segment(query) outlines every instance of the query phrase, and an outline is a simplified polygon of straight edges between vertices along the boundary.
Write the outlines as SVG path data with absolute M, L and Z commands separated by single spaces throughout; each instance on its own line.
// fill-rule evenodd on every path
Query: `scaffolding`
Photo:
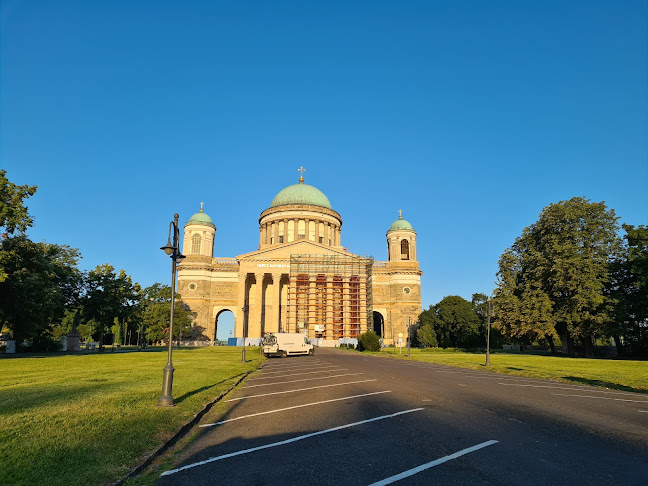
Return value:
M 311 338 L 321 338 L 329 340 L 336 340 L 342 338 L 357 338 L 362 333 L 373 328 L 373 314 L 372 275 L 373 257 L 326 255 L 290 255 L 290 276 L 288 294 L 287 316 L 288 332 L 303 332 Z

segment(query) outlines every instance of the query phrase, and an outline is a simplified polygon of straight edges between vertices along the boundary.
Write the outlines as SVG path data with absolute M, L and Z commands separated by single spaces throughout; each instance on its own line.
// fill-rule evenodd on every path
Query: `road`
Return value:
M 157 485 L 189 485 L 226 484 L 249 485 L 358 485 L 381 484 L 417 485 L 442 484 L 481 485 L 544 485 L 548 484 L 589 485 L 648 485 L 648 395 L 401 360 L 381 358 L 343 350 L 317 348 L 315 356 L 269 360 L 227 399 L 227 410 L 207 414 L 195 431 L 199 436 L 174 458 L 174 468 L 158 479 Z

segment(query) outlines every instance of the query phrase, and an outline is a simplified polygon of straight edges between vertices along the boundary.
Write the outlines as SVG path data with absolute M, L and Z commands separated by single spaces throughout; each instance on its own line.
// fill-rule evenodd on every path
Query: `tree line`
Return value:
M 616 213 L 602 202 L 596 203 L 580 196 L 544 207 L 537 221 L 528 227 L 499 258 L 496 286 L 491 299 L 493 332 L 490 342 L 497 347 L 500 343 L 545 344 L 555 353 L 559 345 L 570 355 L 594 356 L 594 343 L 615 343 L 618 355 L 648 355 L 648 226 L 619 225 Z M 420 315 L 416 341 L 423 346 L 460 347 L 485 347 L 485 326 L 489 297 L 484 294 L 474 294 L 471 303 L 458 296 L 446 297 Z
M 101 348 L 109 334 L 111 343 L 124 344 L 133 341 L 140 345 L 168 338 L 171 292 L 170 287 L 158 283 L 144 289 L 123 270 L 117 271 L 109 264 L 100 265 L 90 271 L 82 271 L 77 267 L 81 256 L 79 250 L 65 245 L 32 241 L 27 237 L 26 230 L 34 225 L 24 201 L 36 193 L 37 186 L 17 185 L 7 179 L 5 170 L 0 170 L 0 328 L 9 332 L 19 345 L 28 343 L 28 348 L 36 351 L 54 349 L 61 336 L 73 331 L 79 332 L 85 341 L 96 340 Z M 174 306 L 174 339 L 193 336 L 200 331 L 192 328 L 192 312 L 177 294 Z

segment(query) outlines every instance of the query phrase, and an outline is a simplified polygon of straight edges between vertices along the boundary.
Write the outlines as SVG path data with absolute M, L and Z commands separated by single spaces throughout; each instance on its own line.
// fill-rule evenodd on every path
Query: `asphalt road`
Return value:
M 315 356 L 268 360 L 260 370 L 246 379 L 242 387 L 227 398 L 227 411 L 207 414 L 196 430 L 198 437 L 176 456 L 174 467 L 157 481 L 157 485 L 190 485 L 225 484 L 248 485 L 366 485 L 373 484 L 426 485 L 431 484 L 494 485 L 648 485 L 648 395 L 427 364 L 368 356 L 353 352 L 317 348 Z

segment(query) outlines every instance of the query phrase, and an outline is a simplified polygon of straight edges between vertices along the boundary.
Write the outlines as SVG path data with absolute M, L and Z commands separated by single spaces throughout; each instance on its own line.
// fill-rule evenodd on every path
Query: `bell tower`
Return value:
M 399 217 L 391 226 L 386 235 L 388 247 L 388 260 L 391 262 L 408 261 L 417 262 L 416 243 L 416 233 L 411 224 L 402 217 L 402 210 L 399 210 Z
M 200 256 L 213 257 L 214 243 L 216 228 L 211 218 L 203 210 L 204 203 L 201 202 L 201 207 L 200 211 L 191 217 L 184 226 L 184 235 L 182 252 L 186 256 Z

